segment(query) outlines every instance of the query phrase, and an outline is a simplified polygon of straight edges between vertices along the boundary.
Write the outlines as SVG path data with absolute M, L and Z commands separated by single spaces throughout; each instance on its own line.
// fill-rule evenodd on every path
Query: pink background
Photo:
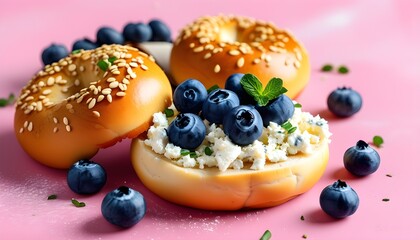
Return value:
M 51 1 L 2 1 L 0 8 L 1 63 L 0 68 L 0 97 L 6 97 L 10 92 L 17 93 L 41 66 L 40 55 L 43 48 L 53 42 L 63 43 L 69 47 L 75 39 L 85 36 L 94 38 L 97 27 L 108 25 L 120 30 L 129 21 L 148 21 L 155 17 L 163 20 L 172 28 L 174 37 L 183 26 L 199 16 L 223 13 L 249 16 L 273 22 L 279 26 L 290 29 L 304 43 L 310 54 L 312 66 L 311 82 L 298 100 L 305 110 L 322 116 L 329 120 L 332 133 L 331 157 L 325 174 L 312 190 L 287 203 L 270 209 L 230 212 L 210 212 L 181 207 L 162 200 L 146 189 L 135 175 L 130 163 L 128 139 L 109 149 L 101 150 L 93 160 L 102 163 L 108 173 L 108 182 L 101 192 L 92 196 L 82 196 L 71 193 L 66 184 L 66 172 L 48 168 L 33 161 L 21 149 L 13 133 L 13 107 L 0 108 L 0 233 L 2 239 L 157 239 L 258 239 L 266 229 L 270 229 L 274 239 L 301 239 L 304 233 L 311 239 L 415 239 L 419 237 L 420 192 L 418 172 L 420 165 L 415 149 L 417 142 L 415 136 L 420 134 L 418 98 L 420 87 L 420 4 L 416 1 L 383 0 L 337 1 L 285 1 L 281 4 L 276 1 L 196 1 L 190 0 L 166 1 Z M 145 195 L 148 206 L 146 217 L 132 229 L 122 230 L 107 223 L 100 214 L 100 203 L 106 193 L 123 184 L 135 188 Z M 370 141 L 374 135 L 382 135 L 386 143 L 379 150 L 382 160 L 379 170 L 373 175 L 363 178 L 356 178 L 347 173 L 342 164 L 342 153 L 360 139 Z M 320 210 L 318 200 L 321 189 L 338 179 L 346 180 L 360 195 L 360 207 L 354 215 L 342 220 L 332 219 Z M 326 98 L 331 91 L 340 86 L 348 86 L 360 92 L 365 103 L 359 113 L 349 119 L 335 119 L 326 109 Z M 347 64 L 351 72 L 347 75 L 318 72 L 324 63 Z M 73 196 L 88 205 L 83 208 L 76 208 L 69 202 Z M 58 194 L 58 200 L 46 201 L 49 194 Z M 389 198 L 390 202 L 383 202 L 382 198 Z M 304 221 L 299 220 L 301 215 L 305 217 Z

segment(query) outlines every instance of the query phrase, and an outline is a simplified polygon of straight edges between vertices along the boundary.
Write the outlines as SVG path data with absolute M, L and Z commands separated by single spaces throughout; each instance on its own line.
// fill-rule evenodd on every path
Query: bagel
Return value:
M 172 97 L 172 91 L 169 81 L 161 69 L 150 56 L 132 47 L 116 45 L 105 45 L 97 49 L 88 51 L 80 50 L 73 53 L 57 62 L 47 66 L 36 74 L 28 84 L 23 88 L 17 101 L 14 122 L 15 133 L 19 142 L 24 150 L 34 159 L 50 167 L 63 169 L 68 168 L 75 162 L 81 159 L 89 159 L 101 148 L 109 147 L 126 137 L 133 138 L 148 129 L 152 121 L 152 114 L 157 111 L 161 111 L 170 105 Z
M 217 16 L 213 17 L 201 17 L 185 27 L 175 41 L 170 55 L 170 69 L 173 77 L 174 85 L 178 85 L 188 78 L 200 79 L 207 88 L 216 85 L 223 88 L 225 79 L 230 75 L 238 72 L 255 74 L 265 86 L 272 76 L 280 77 L 288 90 L 287 95 L 293 99 L 302 91 L 309 81 L 310 67 L 307 51 L 290 32 L 278 28 L 271 23 L 262 22 L 251 18 L 228 16 Z
M 242 155 L 241 164 L 237 164 L 239 157 L 226 169 L 216 165 L 216 153 L 204 157 L 209 159 L 209 166 L 204 166 L 199 157 L 195 158 L 195 162 L 191 162 L 191 157 L 176 159 L 172 159 L 175 148 L 167 148 L 170 144 L 163 136 L 161 141 L 151 142 L 157 136 L 166 134 L 166 130 L 155 133 L 150 129 L 158 130 L 164 121 L 161 115 L 155 115 L 154 120 L 155 124 L 150 128 L 147 136 L 142 136 L 132 140 L 131 151 L 132 164 L 138 176 L 145 186 L 160 197 L 174 203 L 195 208 L 209 210 L 236 210 L 244 208 L 264 208 L 279 205 L 309 190 L 320 179 L 324 172 L 329 158 L 329 138 L 330 134 L 327 122 L 319 117 L 313 117 L 307 113 L 301 113 L 297 111 L 291 121 L 300 129 L 292 133 L 300 132 L 311 140 L 308 148 L 302 151 L 288 150 L 288 156 L 282 159 L 275 159 L 274 152 L 269 153 L 269 144 L 267 145 L 268 128 L 277 133 L 278 127 L 272 122 L 265 130 L 260 140 L 264 142 L 265 163 L 251 161 Z M 202 149 L 212 141 L 208 136 L 216 136 L 215 126 L 213 125 L 207 128 L 207 140 L 194 152 L 199 156 Z M 227 148 L 223 154 L 234 152 L 231 148 Z M 296 134 L 285 137 L 290 139 Z M 249 151 L 242 148 L 242 152 Z M 277 145 L 277 149 L 282 147 Z

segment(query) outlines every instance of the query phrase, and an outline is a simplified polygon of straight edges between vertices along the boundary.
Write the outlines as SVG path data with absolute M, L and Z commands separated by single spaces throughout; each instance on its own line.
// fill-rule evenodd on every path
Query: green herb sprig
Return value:
M 187 149 L 181 149 L 181 156 L 185 156 L 190 155 L 191 158 L 195 158 L 198 157 L 196 152 L 195 151 L 191 151 Z
M 322 72 L 331 72 L 333 70 L 333 66 L 330 64 L 325 64 L 321 69 Z
M 218 84 L 214 85 L 207 89 L 207 92 L 208 94 L 215 90 L 221 88 L 217 85 Z
M 338 71 L 337 69 L 338 73 L 342 74 L 346 74 L 350 71 L 349 70 L 346 66 L 342 65 L 343 66 L 339 66 Z
M 15 97 L 13 93 L 10 93 L 8 98 L 0 98 L 0 107 L 4 107 L 10 105 L 12 105 L 15 101 Z
M 171 109 L 168 108 L 164 110 L 164 112 L 167 118 L 174 116 L 174 111 Z
M 213 152 L 213 151 L 210 147 L 206 146 L 208 147 L 205 147 L 204 151 L 207 156 L 211 156 Z
M 271 239 L 272 235 L 270 231 L 268 230 L 266 230 L 260 239 L 261 240 L 267 240 Z
M 77 200 L 73 198 L 72 197 L 71 201 L 74 206 L 80 208 L 80 207 L 84 207 L 87 205 L 83 202 L 80 202 Z
M 111 57 L 107 59 L 103 59 L 99 61 L 98 61 L 97 65 L 101 70 L 106 71 L 118 58 L 114 56 L 112 57 Z
M 286 122 L 281 125 L 282 129 L 283 128 L 288 132 L 286 133 L 290 134 L 296 131 L 297 129 L 297 127 L 292 125 L 289 121 Z
M 259 79 L 254 75 L 250 74 L 246 74 L 241 78 L 240 83 L 244 89 L 248 94 L 252 96 L 259 106 L 263 106 L 267 105 L 269 101 L 274 99 L 287 92 L 287 89 L 283 87 L 283 81 L 279 78 L 272 78 L 268 83 L 264 90 L 263 86 Z
M 47 198 L 47 200 L 53 200 L 57 199 L 57 195 L 55 194 L 51 194 L 53 195 L 49 195 Z
M 295 106 L 293 107 L 298 108 L 302 108 L 302 105 L 299 103 L 297 103 L 293 105 Z

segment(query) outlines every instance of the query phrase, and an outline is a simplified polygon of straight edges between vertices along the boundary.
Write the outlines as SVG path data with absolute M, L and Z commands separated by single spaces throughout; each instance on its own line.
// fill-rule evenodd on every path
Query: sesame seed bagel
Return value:
M 178 204 L 195 208 L 210 210 L 236 210 L 244 208 L 262 208 L 275 206 L 285 202 L 309 190 L 320 178 L 324 172 L 328 161 L 329 152 L 327 140 L 315 147 L 312 154 L 301 154 L 290 156 L 287 161 L 267 164 L 263 170 L 252 170 L 248 167 L 240 170 L 230 169 L 222 172 L 216 167 L 203 169 L 197 168 L 185 168 L 176 164 L 162 155 L 156 153 L 139 138 L 135 138 L 132 142 L 131 149 L 132 163 L 137 174 L 145 186 L 164 199 Z
M 150 56 L 132 47 L 116 45 L 105 45 L 94 50 L 75 52 L 55 63 L 48 65 L 34 76 L 30 82 L 23 88 L 17 101 L 14 124 L 16 136 L 25 151 L 34 159 L 48 166 L 56 168 L 67 168 L 80 159 L 91 158 L 101 148 L 109 147 L 124 138 L 132 138 L 148 129 L 151 123 L 153 113 L 161 111 L 171 104 L 172 92 L 169 81 L 161 69 Z
M 304 47 L 288 31 L 279 29 L 271 23 L 257 21 L 251 18 L 228 16 L 217 16 L 215 17 L 203 17 L 198 19 L 184 28 L 176 40 L 171 52 L 170 65 L 171 73 L 174 79 L 174 84 L 177 85 L 189 78 L 200 79 L 207 88 L 216 84 L 223 88 L 226 79 L 233 73 L 251 73 L 257 76 L 265 86 L 273 75 L 279 77 L 284 81 L 288 97 L 295 98 L 303 89 L 309 80 L 310 68 L 308 55 Z

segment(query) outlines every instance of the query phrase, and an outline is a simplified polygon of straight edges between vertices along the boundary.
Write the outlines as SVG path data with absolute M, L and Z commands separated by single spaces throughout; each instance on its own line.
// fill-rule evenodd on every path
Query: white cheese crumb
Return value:
M 234 144 L 226 138 L 225 139 L 217 138 L 216 137 L 214 144 L 213 149 L 215 157 L 216 160 L 220 171 L 226 171 L 227 169 L 233 161 L 237 159 L 237 158 L 241 152 L 241 147 Z
M 173 145 L 175 144 L 169 143 L 168 143 L 165 148 L 165 151 L 164 156 L 170 159 L 176 159 L 181 157 L 181 148 L 178 146 Z
M 191 168 L 195 167 L 196 163 L 196 160 L 195 159 L 190 157 L 189 153 L 188 155 L 184 156 L 181 158 L 176 162 L 177 164 L 186 168 Z

